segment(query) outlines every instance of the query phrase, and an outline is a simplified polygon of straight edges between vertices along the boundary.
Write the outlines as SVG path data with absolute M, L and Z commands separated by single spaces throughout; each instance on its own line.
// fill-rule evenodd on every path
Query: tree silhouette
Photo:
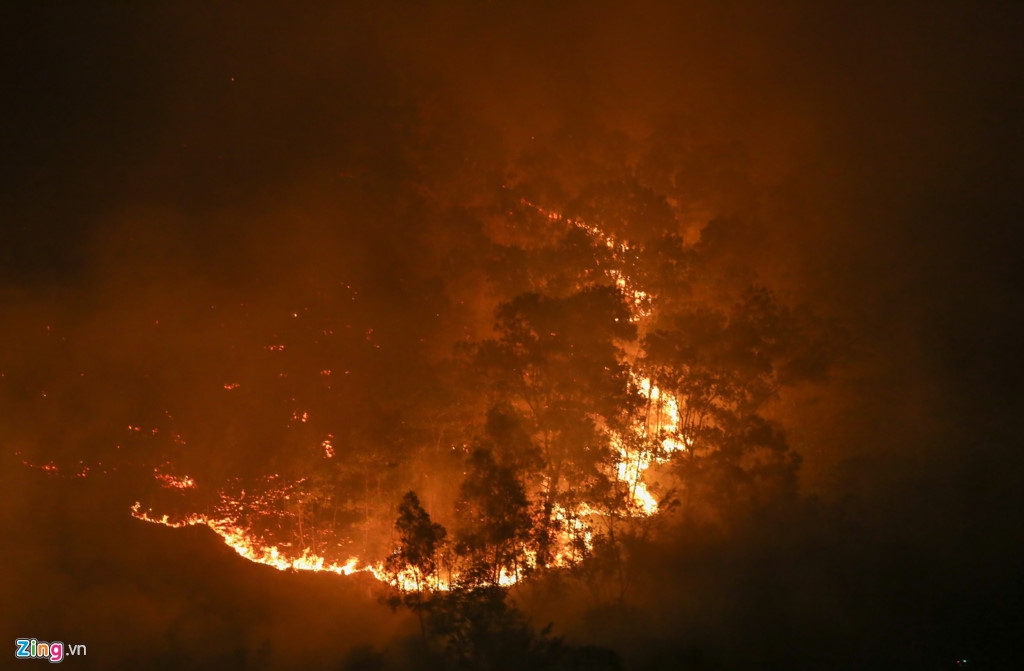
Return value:
M 403 496 L 394 528 L 400 537 L 398 546 L 385 562 L 385 570 L 389 580 L 399 591 L 399 595 L 388 599 L 393 609 L 402 603 L 416 613 L 419 620 L 422 635 L 426 638 L 426 628 L 424 620 L 424 609 L 429 605 L 429 593 L 440 585 L 440 564 L 439 557 L 447 534 L 443 526 L 432 521 L 429 515 L 421 506 L 416 494 L 410 490 Z
M 390 570 L 398 572 L 408 568 L 411 572 L 411 576 L 417 591 L 422 591 L 438 584 L 440 567 L 439 556 L 448 534 L 442 525 L 432 522 L 430 515 L 422 507 L 416 494 L 411 491 L 404 495 L 398 509 L 399 513 L 395 523 L 395 529 L 399 537 L 399 546 L 388 560 L 387 565 Z
M 527 568 L 526 553 L 530 539 L 533 522 L 530 515 L 528 500 L 523 486 L 512 469 L 497 463 L 488 449 L 476 449 L 470 457 L 466 476 L 456 506 L 456 514 L 460 524 L 456 536 L 456 550 L 468 563 L 463 580 L 467 586 L 499 584 L 503 570 L 517 576 Z
M 523 294 L 501 305 L 497 312 L 497 338 L 479 344 L 476 362 L 493 392 L 518 415 L 520 428 L 531 436 L 531 448 L 539 451 L 540 459 L 533 461 L 534 471 L 523 471 L 524 480 L 530 484 L 530 494 L 539 495 L 550 525 L 558 524 L 552 515 L 570 488 L 574 497 L 586 488 L 603 486 L 609 460 L 606 427 L 617 425 L 640 401 L 631 385 L 620 344 L 636 339 L 636 328 L 622 292 L 615 286 L 600 285 L 588 287 L 565 297 L 550 297 L 535 293 Z

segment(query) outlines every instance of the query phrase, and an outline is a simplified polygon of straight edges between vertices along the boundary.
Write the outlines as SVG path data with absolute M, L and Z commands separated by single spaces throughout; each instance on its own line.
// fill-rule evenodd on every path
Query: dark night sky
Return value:
M 453 326 L 428 326 L 413 307 L 460 233 L 420 226 L 416 204 L 428 193 L 440 212 L 466 204 L 524 166 L 568 166 L 566 182 L 615 161 L 651 137 L 668 137 L 687 149 L 694 231 L 715 214 L 755 222 L 762 237 L 737 253 L 780 293 L 841 323 L 854 344 L 828 385 L 782 398 L 776 407 L 804 461 L 802 488 L 831 502 L 848 497 L 865 518 L 864 551 L 900 553 L 900 570 L 863 558 L 880 591 L 908 566 L 937 573 L 921 592 L 967 595 L 968 605 L 936 619 L 923 640 L 938 641 L 965 621 L 977 622 L 976 657 L 1024 627 L 1014 609 L 1023 601 L 1013 557 L 1022 545 L 1024 373 L 1021 258 L 1024 214 L 1024 11 L 1017 3 L 894 3 L 446 2 L 312 3 L 301 9 L 268 3 L 69 4 L 7 3 L 0 11 L 0 308 L 0 364 L 26 367 L 47 354 L 22 335 L 23 324 L 55 323 L 90 345 L 75 361 L 131 364 L 145 355 L 200 356 L 217 329 L 197 308 L 208 302 L 290 306 L 330 279 L 357 282 L 368 298 L 357 318 L 395 339 L 445 337 Z M 120 533 L 135 543 L 174 544 L 125 520 L 99 541 L 70 540 L 55 531 L 3 549 L 4 582 L 51 578 L 53 600 L 66 580 L 75 607 L 110 612 L 161 603 L 147 581 L 128 597 L 102 597 L 112 567 L 143 561 L 165 571 L 175 548 L 115 550 Z M 81 523 L 72 503 L 48 502 L 45 483 L 28 480 L 7 454 L 2 479 L 5 536 L 54 520 L 61 530 Z M 347 592 L 333 608 L 358 631 L 336 648 L 388 639 L 386 617 Z M 78 632 L 56 604 L 22 609 L 12 589 L 0 610 L 0 632 L 53 623 Z M 253 588 L 259 572 L 222 586 L 227 601 L 254 590 L 307 624 L 317 621 L 281 584 Z M 174 603 L 184 622 L 196 608 L 218 626 L 256 632 L 281 628 L 280 620 L 235 622 L 224 610 L 187 594 Z M 167 315 L 173 330 L 153 341 L 133 330 L 138 314 Z M 7 389 L 0 396 L 0 440 L 26 405 Z M 138 639 L 163 635 L 165 620 L 156 612 L 139 617 Z M 896 627 L 906 611 L 878 596 Z M 93 572 L 68 569 L 68 556 L 95 563 Z M 397 371 L 418 355 L 407 353 L 382 366 Z M 82 576 L 104 575 L 89 589 L 74 586 Z M 276 329 L 270 306 L 254 319 Z

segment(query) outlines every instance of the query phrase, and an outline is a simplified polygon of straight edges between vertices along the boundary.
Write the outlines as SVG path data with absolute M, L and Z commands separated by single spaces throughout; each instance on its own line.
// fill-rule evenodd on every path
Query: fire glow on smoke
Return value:
M 424 586 L 424 579 L 411 568 L 388 573 L 384 561 L 369 562 L 359 557 L 349 557 L 343 562 L 330 561 L 307 547 L 300 551 L 266 543 L 247 525 L 240 521 L 282 510 L 292 488 L 300 483 L 281 485 L 271 476 L 266 490 L 258 496 L 232 495 L 219 491 L 220 503 L 210 514 L 195 513 L 176 518 L 144 510 L 138 502 L 131 508 L 135 519 L 174 528 L 203 525 L 219 535 L 226 544 L 247 560 L 279 569 L 334 573 L 340 575 L 367 573 L 402 590 L 417 590 Z M 677 398 L 665 392 L 638 371 L 631 371 L 632 380 L 646 404 L 646 415 L 627 431 L 634 435 L 606 431 L 616 462 L 610 475 L 624 486 L 630 498 L 629 514 L 639 518 L 658 513 L 659 503 L 644 481 L 645 472 L 654 464 L 664 462 L 675 452 L 686 450 L 691 444 L 690 439 L 681 433 L 680 404 Z M 580 543 L 588 552 L 592 547 L 592 530 L 587 521 L 600 514 L 583 502 L 570 509 L 556 505 L 553 515 L 560 523 L 549 567 L 569 566 L 580 558 Z M 631 321 L 638 322 L 651 316 L 651 298 L 618 269 L 606 269 L 605 273 L 625 295 L 631 310 Z M 619 254 L 630 254 L 629 247 L 595 227 L 543 209 L 523 200 L 524 205 L 537 211 L 553 221 L 562 221 L 583 230 L 593 240 Z M 153 476 L 165 487 L 183 490 L 195 488 L 197 482 L 187 475 L 175 476 L 156 468 Z M 446 590 L 457 581 L 458 575 L 437 575 L 426 579 L 429 589 Z M 500 568 L 498 585 L 511 586 L 522 577 L 517 569 Z M 330 435 L 320 443 L 322 457 L 329 460 L 335 456 L 334 436 Z M 294 422 L 305 423 L 309 416 L 305 411 L 295 410 L 292 416 Z M 660 442 L 660 450 L 632 448 L 652 440 Z M 532 552 L 526 552 L 527 562 L 534 569 L 537 559 Z M 228 392 L 238 389 L 237 382 L 223 385 Z M 284 350 L 283 344 L 266 347 L 273 351 Z M 321 374 L 326 376 L 332 373 L 325 369 Z

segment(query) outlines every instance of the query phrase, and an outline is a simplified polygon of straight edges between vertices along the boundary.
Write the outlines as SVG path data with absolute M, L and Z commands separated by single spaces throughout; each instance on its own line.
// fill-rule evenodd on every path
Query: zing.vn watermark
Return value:
M 21 638 L 15 641 L 16 648 L 15 657 L 19 659 L 46 659 L 54 664 L 63 661 L 65 654 L 72 656 L 80 655 L 86 656 L 86 646 L 82 644 L 65 646 L 61 641 L 55 641 L 51 643 L 35 639 Z

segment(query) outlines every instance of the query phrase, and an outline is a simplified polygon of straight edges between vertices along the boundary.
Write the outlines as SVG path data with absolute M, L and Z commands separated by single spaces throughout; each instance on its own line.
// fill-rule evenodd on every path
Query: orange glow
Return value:
M 208 527 L 241 556 L 250 561 L 283 570 L 327 572 L 343 575 L 364 572 L 401 591 L 448 590 L 460 579 L 457 573 L 426 576 L 410 565 L 398 571 L 386 569 L 386 561 L 368 562 L 352 556 L 343 562 L 333 562 L 306 547 L 300 551 L 266 543 L 238 520 L 259 518 L 281 513 L 281 503 L 292 500 L 290 492 L 300 481 L 261 494 L 245 493 L 234 499 L 221 492 L 222 503 L 217 514 L 192 514 L 179 519 L 154 515 L 136 503 L 131 514 L 137 519 L 174 528 L 201 525 Z M 647 411 L 626 434 L 608 431 L 610 445 L 618 458 L 609 473 L 627 490 L 631 504 L 628 510 L 634 517 L 646 517 L 658 513 L 659 503 L 644 481 L 644 475 L 651 465 L 667 461 L 673 453 L 688 449 L 691 440 L 680 434 L 680 402 L 674 395 L 665 392 L 638 371 L 632 370 L 632 384 L 646 401 Z M 603 514 L 582 502 L 569 509 L 557 504 L 551 514 L 558 525 L 549 568 L 569 567 L 584 559 L 593 546 L 595 521 Z M 615 268 L 606 268 L 603 273 L 623 292 L 631 311 L 630 321 L 638 323 L 652 315 L 653 297 L 635 285 L 627 275 Z M 594 226 L 522 201 L 552 221 L 563 221 L 584 231 L 593 239 L 611 250 L 616 258 L 633 254 L 628 246 Z M 510 586 L 521 580 L 521 569 L 537 568 L 536 554 L 525 549 L 526 566 L 500 568 L 497 580 L 499 585 Z M 165 488 L 192 489 L 197 485 L 189 476 L 177 477 L 155 470 L 155 476 Z M 319 445 L 323 458 L 332 459 L 337 453 L 330 433 Z M 310 414 L 303 410 L 293 410 L 291 422 L 308 423 Z M 268 345 L 264 348 L 274 352 L 284 350 L 284 345 Z M 239 388 L 238 382 L 223 385 L 228 390 Z M 332 370 L 319 370 L 320 376 L 331 376 Z M 373 328 L 365 333 L 367 341 L 373 337 Z M 129 426 L 129 430 L 140 431 L 139 427 Z
M 44 472 L 56 475 L 59 475 L 60 471 L 59 467 L 52 461 L 45 464 L 34 464 L 23 459 L 22 464 L 27 467 L 40 470 Z
M 212 518 L 201 514 L 192 514 L 180 520 L 171 520 L 167 514 L 157 518 L 142 509 L 138 502 L 132 506 L 132 514 L 136 519 L 173 528 L 201 525 L 206 526 L 220 536 L 226 544 L 247 560 L 282 570 L 292 570 L 326 572 L 347 575 L 357 572 L 371 570 L 367 567 L 357 568 L 360 561 L 356 558 L 350 558 L 344 563 L 329 563 L 322 557 L 311 554 L 307 548 L 299 557 L 288 558 L 275 546 L 261 546 L 253 542 L 244 528 L 233 525 L 229 520 Z
M 162 482 L 162 486 L 167 488 L 188 489 L 193 489 L 196 485 L 195 481 L 189 476 L 176 477 L 165 473 L 161 473 L 154 469 L 154 477 L 158 480 Z

